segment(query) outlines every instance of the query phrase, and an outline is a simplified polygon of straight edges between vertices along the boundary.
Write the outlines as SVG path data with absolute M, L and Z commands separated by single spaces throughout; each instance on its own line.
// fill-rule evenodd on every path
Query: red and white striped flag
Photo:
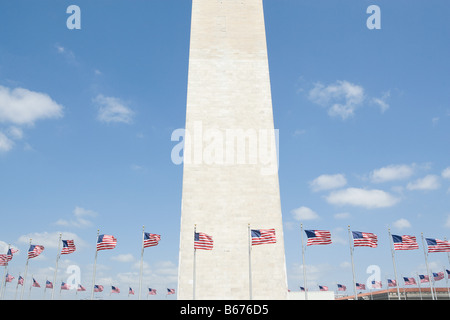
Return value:
M 156 289 L 149 288 L 149 293 L 147 294 L 152 295 L 156 295 L 157 293 Z
M 76 251 L 76 248 L 74 244 L 74 240 L 62 240 L 63 246 L 62 251 L 61 249 L 61 254 L 68 254 L 72 253 Z
M 365 284 L 357 283 L 355 285 L 357 289 L 364 290 L 366 289 Z
M 14 277 L 8 273 L 7 275 L 6 273 L 6 277 L 5 282 L 12 282 L 13 278 L 14 279 L 16 278 Z
M 396 287 L 396 282 L 397 284 L 396 280 L 390 279 L 387 280 L 388 283 L 388 287 Z
M 418 244 L 415 236 L 404 235 L 400 236 L 396 235 L 392 235 L 394 247 L 394 250 L 410 250 L 419 249 Z
M 168 295 L 175 294 L 175 289 L 171 289 L 167 288 L 167 293 Z
M 252 240 L 251 244 L 254 245 L 258 245 L 276 243 L 275 229 L 271 228 L 273 229 L 252 229 L 251 232 L 251 240 Z
M 32 287 L 40 287 L 40 285 L 33 277 L 33 282 Z
M 371 284 L 372 288 L 382 288 L 382 282 L 380 281 L 372 281 Z
M 330 231 L 322 230 L 305 230 L 305 232 L 308 238 L 307 242 L 307 246 L 314 245 L 325 245 L 330 244 L 332 243 L 331 239 L 331 235 Z
M 38 256 L 43 252 L 44 248 L 44 246 L 38 245 L 30 245 L 30 247 L 28 251 L 28 259 L 34 258 Z
M 195 232 L 194 235 L 194 249 L 211 250 L 213 249 L 213 240 L 212 236 L 210 236 L 204 233 L 200 232 Z
M 70 290 L 70 285 L 64 282 L 62 282 L 61 285 L 60 289 L 63 290 Z
M 97 251 L 103 250 L 114 249 L 117 243 L 117 239 L 114 236 L 110 235 L 100 235 L 98 236 L 97 245 Z
M 437 273 L 433 273 L 433 277 L 435 281 L 438 281 L 444 279 L 444 272 L 439 272 Z
M 102 292 L 104 289 L 105 288 L 101 285 L 95 285 L 94 288 L 94 292 Z
M 352 231 L 354 243 L 354 247 L 363 247 L 365 246 L 375 248 L 377 247 L 377 237 L 375 234 L 371 233 L 360 232 L 356 231 Z
M 426 240 L 428 247 L 428 251 L 429 253 L 434 252 L 450 252 L 450 242 L 446 241 L 443 241 L 438 239 L 426 238 Z
M 120 289 L 118 287 L 112 286 L 111 294 L 112 293 L 120 293 Z
M 161 236 L 157 234 L 145 233 L 144 234 L 144 248 L 145 248 L 158 245 L 159 242 L 161 238 Z
M 404 280 L 404 284 L 407 285 L 411 285 L 416 284 L 416 282 L 414 278 L 412 277 L 403 277 Z

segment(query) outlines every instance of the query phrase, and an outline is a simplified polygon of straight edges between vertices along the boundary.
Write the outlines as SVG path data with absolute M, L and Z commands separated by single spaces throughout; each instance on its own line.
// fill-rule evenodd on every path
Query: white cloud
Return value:
M 12 138 L 17 140 L 21 140 L 23 137 L 23 130 L 20 128 L 13 126 L 12 126 L 7 130 L 7 134 Z
M 308 207 L 303 206 L 296 209 L 292 210 L 292 212 L 294 219 L 301 221 L 304 220 L 312 220 L 317 219 L 319 218 L 318 214 Z
M 93 101 L 98 106 L 98 112 L 97 119 L 102 122 L 108 122 L 106 123 L 114 122 L 131 123 L 133 119 L 134 113 L 131 109 L 124 104 L 120 99 L 113 97 L 106 97 L 102 95 L 98 95 Z
M 346 219 L 350 218 L 350 213 L 344 212 L 345 213 L 340 213 L 334 214 L 334 218 L 337 219 Z
M 333 189 L 345 186 L 347 182 L 345 177 L 343 174 L 327 175 L 326 176 L 325 174 L 318 177 L 311 182 L 310 181 L 310 186 L 314 192 L 315 191 L 326 190 Z
M 450 179 L 450 167 L 447 167 L 447 168 L 443 170 L 441 174 L 443 178 L 448 179 Z
M 29 244 L 32 238 L 32 244 L 37 245 L 41 245 L 45 248 L 58 248 L 59 243 L 58 242 L 60 233 L 62 233 L 62 240 L 74 240 L 75 246 L 77 247 L 81 245 L 83 246 L 86 244 L 75 234 L 70 232 L 43 232 L 39 233 L 38 231 L 34 233 L 30 233 L 19 237 L 18 242 L 24 244 Z M 25 249 L 28 250 L 28 247 Z
M 407 189 L 412 190 L 431 190 L 438 189 L 440 186 L 439 177 L 435 175 L 428 175 L 423 178 L 419 179 L 418 179 L 414 182 L 408 183 L 407 188 Z
M 357 188 L 347 188 L 347 189 L 335 191 L 331 192 L 326 198 L 327 202 L 336 205 L 344 205 L 359 206 L 367 208 L 376 208 L 389 207 L 395 205 L 399 200 L 390 194 L 384 191 L 375 189 L 369 190 Z
M 339 116 L 343 119 L 353 116 L 356 109 L 358 107 L 362 104 L 365 98 L 364 89 L 360 86 L 351 83 L 347 81 L 337 81 L 337 83 L 326 86 L 320 83 L 316 83 L 313 89 L 311 89 L 308 96 L 311 101 L 322 106 L 328 107 L 328 114 L 331 116 Z
M 38 120 L 53 118 L 61 118 L 63 113 L 63 107 L 51 99 L 47 94 L 38 92 L 31 91 L 27 89 L 21 88 L 10 89 L 0 85 L 0 123 L 9 123 L 17 125 L 32 125 Z
M 401 218 L 393 223 L 393 226 L 399 229 L 410 228 L 411 226 L 411 225 L 409 221 L 403 218 Z
M 372 103 L 373 103 L 380 107 L 381 114 L 382 113 L 384 113 L 390 107 L 388 103 L 386 101 L 390 96 L 390 92 L 388 91 L 383 94 L 381 98 L 373 98 L 371 99 Z
M 14 142 L 1 132 L 0 133 L 0 153 L 2 152 L 6 152 L 10 151 L 13 147 L 14 146 Z
M 111 257 L 111 261 L 112 260 L 120 262 L 130 262 L 134 261 L 134 258 L 132 254 L 122 254 L 115 256 Z
M 84 227 L 88 227 L 92 225 L 91 221 L 87 218 L 93 218 L 99 215 L 95 212 L 91 210 L 85 209 L 80 207 L 76 207 L 73 212 L 73 215 L 74 219 L 70 219 L 68 220 L 64 219 L 60 219 L 55 223 L 56 225 L 65 226 L 80 227 L 78 228 Z
M 372 181 L 377 183 L 396 180 L 406 179 L 413 175 L 414 171 L 413 166 L 405 165 L 390 165 L 385 167 L 372 171 L 370 177 Z
M 390 107 L 387 101 L 390 95 L 389 91 L 385 92 L 380 98 L 370 98 L 366 96 L 364 88 L 362 86 L 354 84 L 344 80 L 339 80 L 332 84 L 326 86 L 319 82 L 314 84 L 314 87 L 309 92 L 308 96 L 309 100 L 316 104 L 326 107 L 330 116 L 336 116 L 340 117 L 344 120 L 350 117 L 354 116 L 356 110 L 365 103 L 376 104 L 380 109 L 381 113 L 384 113 Z

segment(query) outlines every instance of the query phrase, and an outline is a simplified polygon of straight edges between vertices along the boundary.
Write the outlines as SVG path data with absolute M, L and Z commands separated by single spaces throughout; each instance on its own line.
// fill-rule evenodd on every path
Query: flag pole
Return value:
M 17 280 L 16 288 L 14 298 L 15 301 L 17 298 L 17 294 L 19 282 L 20 277 L 20 273 L 19 272 L 19 276 Z
M 388 232 L 390 240 L 391 251 L 393 264 L 395 278 L 397 291 L 399 301 L 400 300 L 401 300 L 400 296 L 400 292 L 398 284 L 398 280 L 396 267 L 395 258 L 395 252 L 392 241 L 392 235 L 390 231 L 390 228 L 388 228 Z
M 302 256 L 303 270 L 304 284 L 305 296 L 305 300 L 308 300 L 307 291 L 307 286 L 306 269 L 305 258 L 303 240 L 303 227 L 301 223 L 301 238 Z
M 96 266 L 98 250 L 97 251 L 97 246 L 96 244 L 95 251 L 95 257 L 93 271 L 92 289 L 91 294 L 91 300 L 95 299 L 94 298 L 95 279 L 96 271 Z M 96 243 L 97 245 L 99 234 L 99 228 L 97 231 L 97 238 Z
M 24 299 L 23 298 L 24 289 L 26 281 L 27 271 L 28 269 L 29 257 L 27 253 L 27 258 L 26 263 L 25 270 L 24 274 L 22 287 L 21 292 L 21 296 L 20 300 Z M 30 237 L 30 245 L 31 247 L 31 242 L 32 240 Z
M 60 258 L 60 248 L 62 237 L 62 233 L 60 233 L 58 245 L 58 250 L 56 258 L 56 265 L 53 280 L 52 296 L 51 297 L 52 301 L 54 298 L 54 285 L 56 282 L 57 273 L 58 267 L 58 262 Z
M 9 264 L 9 260 L 5 262 L 4 271 L 1 290 L 0 297 L 1 300 L 3 300 L 3 298 L 5 290 L 6 284 L 6 280 L 7 268 Z M 8 244 L 8 247 L 7 256 L 10 250 L 10 244 Z
M 251 240 L 251 230 L 250 223 L 248 223 L 248 236 L 249 254 L 249 299 L 252 300 L 252 278 L 251 261 L 251 251 L 252 247 Z
M 141 295 L 142 281 L 143 267 L 143 263 L 144 245 L 144 233 L 145 227 L 143 224 L 142 231 L 142 244 L 141 253 L 140 268 L 139 285 L 139 291 L 138 300 L 141 300 Z
M 353 257 L 352 239 L 351 235 L 350 226 L 348 225 L 349 243 L 351 259 L 352 269 L 353 279 L 353 283 L 354 295 L 356 301 L 357 299 L 357 294 L 355 278 L 354 260 Z
M 430 291 L 432 298 L 432 300 L 435 300 L 433 289 L 431 276 L 430 275 L 428 263 L 427 256 L 426 247 L 424 242 L 423 231 L 421 234 L 422 242 L 424 253 L 425 260 L 426 264 L 427 274 L 429 278 L 430 287 Z
M 33 280 L 30 284 L 29 292 L 28 299 L 29 300 L 30 300 L 31 290 L 33 284 Z M 32 273 L 32 279 L 34 279 L 34 275 Z
M 196 296 L 196 260 L 196 251 L 195 242 L 196 228 L 196 224 L 194 224 L 194 242 L 193 263 L 193 300 L 195 300 Z
M 45 295 L 47 287 L 47 283 L 48 277 L 46 277 L 46 279 L 44 289 L 43 296 L 43 300 L 45 300 Z
M 418 273 L 415 274 L 417 274 L 418 282 L 419 291 L 420 299 L 423 300 L 422 297 L 421 287 L 420 283 L 421 281 L 420 277 Z
M 446 281 L 446 285 L 449 297 L 450 300 L 450 289 L 448 285 L 448 275 L 449 277 L 448 273 L 446 277 L 446 273 L 447 273 L 444 264 L 443 267 L 443 274 Z

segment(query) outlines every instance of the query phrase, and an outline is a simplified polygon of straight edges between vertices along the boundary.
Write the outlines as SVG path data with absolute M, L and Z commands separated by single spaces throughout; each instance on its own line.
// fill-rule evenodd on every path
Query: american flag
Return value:
M 168 295 L 175 294 L 175 289 L 171 289 L 167 288 L 167 293 Z
M 4 266 L 8 265 L 8 262 L 12 260 L 13 256 L 14 253 L 18 252 L 18 250 L 13 248 L 9 248 L 7 254 L 0 254 L 0 266 Z
M 44 246 L 38 245 L 30 245 L 30 247 L 28 251 L 28 259 L 34 258 L 40 255 L 44 249 Z
M 396 235 L 392 235 L 394 246 L 394 250 L 410 250 L 419 249 L 417 241 L 416 243 L 416 238 L 415 236 L 403 235 L 402 236 Z
M 252 245 L 260 245 L 265 244 L 276 243 L 275 229 L 271 228 L 273 229 L 252 229 L 251 231 L 251 235 Z
M 130 287 L 129 288 L 129 294 L 135 295 L 133 294 L 135 294 L 134 290 Z
M 447 275 L 447 276 L 450 280 L 450 270 L 446 269 Z
M 305 290 L 305 288 L 301 286 L 300 287 L 300 291 L 304 292 Z
M 97 245 L 97 251 L 110 249 L 114 249 L 117 243 L 117 240 L 114 236 L 110 235 L 100 235 L 98 236 Z
M 6 275 L 5 282 L 13 282 L 11 281 L 15 278 L 13 276 L 8 273 Z
M 338 290 L 339 291 L 346 291 L 346 286 L 341 284 L 337 284 Z
M 325 245 L 330 244 L 332 243 L 331 239 L 331 235 L 330 231 L 318 230 L 305 230 L 305 232 L 308 238 L 307 242 L 307 246 L 312 245 Z
M 13 248 L 9 248 L 7 255 L 9 260 L 11 260 L 13 256 L 13 254 L 14 254 L 20 250 Z
M 23 277 L 19 275 L 18 281 L 18 285 L 22 285 L 23 287 L 24 278 Z
M 364 290 L 366 289 L 365 284 L 357 283 L 355 284 L 357 289 Z
M 416 282 L 414 278 L 412 277 L 403 277 L 404 280 L 404 284 L 407 285 L 411 285 L 416 284 Z
M 157 234 L 146 233 L 145 231 L 144 236 L 144 248 L 145 248 L 158 245 L 159 240 L 160 242 L 161 236 Z
M 5 254 L 1 254 L 0 257 L 0 266 L 4 266 L 8 265 L 9 260 L 8 259 L 7 255 Z
M 53 288 L 53 286 L 52 282 L 51 282 L 48 280 L 46 280 L 46 284 L 45 288 Z
M 102 285 L 95 285 L 94 288 L 94 292 L 102 292 L 104 288 Z
M 194 249 L 211 250 L 213 249 L 213 240 L 212 236 L 210 236 L 204 233 L 200 232 L 195 232 L 194 235 Z
M 33 277 L 33 282 L 32 287 L 40 287 L 40 285 Z
M 388 285 L 388 287 L 395 287 L 397 284 L 396 280 L 391 279 L 387 279 Z
M 427 275 L 419 275 L 420 282 L 423 283 L 429 282 L 429 276 Z
M 323 286 L 319 285 L 319 290 L 322 291 L 328 291 L 328 287 L 327 286 Z
M 64 282 L 62 282 L 61 285 L 60 289 L 63 290 L 70 290 L 70 285 Z
M 112 286 L 111 289 L 111 293 L 120 293 L 120 289 L 118 287 Z
M 365 246 L 375 248 L 377 247 L 377 237 L 375 234 L 371 233 L 360 232 L 356 231 L 352 231 L 354 242 L 354 247 L 363 247 Z
M 151 295 L 156 295 L 157 293 L 156 289 L 149 288 L 148 290 L 149 290 L 148 294 Z
M 426 238 L 426 240 L 428 247 L 428 252 L 450 252 L 450 242 L 447 241 L 443 241 L 438 239 Z
M 62 240 L 63 247 L 61 251 L 61 254 L 68 254 L 73 253 L 76 249 L 75 245 L 74 244 L 74 240 Z
M 371 282 L 372 288 L 382 288 L 382 282 L 380 281 L 373 281 Z
M 78 291 L 86 291 L 86 288 L 84 287 L 80 284 L 78 284 L 77 292 Z
M 436 273 L 433 273 L 434 280 L 437 281 L 444 279 L 444 272 L 440 272 Z

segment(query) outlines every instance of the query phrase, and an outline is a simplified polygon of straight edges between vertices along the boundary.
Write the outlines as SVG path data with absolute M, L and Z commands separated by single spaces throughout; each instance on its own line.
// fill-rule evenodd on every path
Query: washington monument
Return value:
M 256 299 L 287 299 L 287 286 L 283 232 L 277 164 L 277 132 L 274 127 L 263 6 L 262 0 L 192 0 L 192 11 L 184 153 L 178 287 L 178 299 L 226 299 L 233 300 Z M 251 230 L 261 230 L 274 229 L 277 242 L 251 246 Z M 212 250 L 194 250 L 194 229 L 213 238 Z

